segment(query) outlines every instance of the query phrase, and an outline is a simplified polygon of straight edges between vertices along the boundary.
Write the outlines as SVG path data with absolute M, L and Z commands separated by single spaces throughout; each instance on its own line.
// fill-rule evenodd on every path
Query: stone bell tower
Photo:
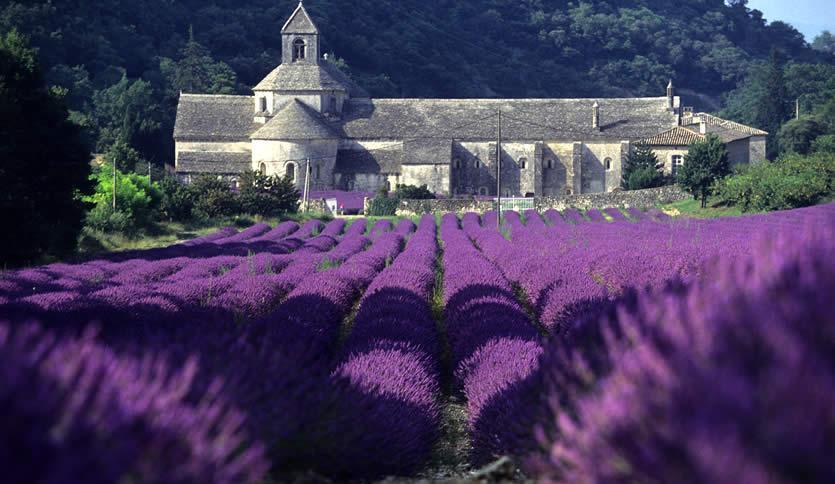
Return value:
M 281 31 L 282 39 L 282 64 L 304 63 L 318 64 L 320 56 L 320 35 L 318 30 L 301 2 L 284 25 Z

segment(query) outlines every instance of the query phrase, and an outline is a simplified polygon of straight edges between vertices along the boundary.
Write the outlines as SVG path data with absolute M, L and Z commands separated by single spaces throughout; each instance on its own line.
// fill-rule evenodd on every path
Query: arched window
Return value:
M 298 38 L 293 41 L 293 61 L 304 60 L 306 55 L 306 45 L 304 39 Z
M 331 94 L 328 98 L 328 102 L 327 111 L 330 113 L 336 113 L 337 111 L 337 101 L 335 96 Z
M 480 168 L 480 159 L 476 158 L 474 162 L 475 169 L 476 168 Z
M 265 163 L 260 163 L 259 167 L 259 171 L 261 175 L 266 175 L 267 173 L 267 167 Z
M 453 161 L 453 165 L 455 169 L 460 169 L 461 167 L 461 161 L 459 158 L 455 158 Z
M 391 185 L 390 181 L 386 180 L 384 184 L 386 191 L 391 191 Z
M 604 161 L 605 168 L 607 171 L 611 170 L 611 166 L 612 162 L 611 158 L 606 157 Z
M 266 97 L 259 97 L 259 108 L 260 108 L 259 112 L 266 112 L 267 110 L 267 101 Z
M 527 159 L 524 157 L 523 157 L 519 159 L 519 168 L 523 170 L 527 168 Z
M 316 165 L 315 170 L 315 177 L 318 181 L 320 178 L 320 166 L 318 165 Z
M 553 159 L 548 159 L 546 163 L 546 168 L 549 169 L 553 169 Z
M 294 163 L 288 163 L 286 166 L 285 173 L 285 177 L 294 182 L 296 181 L 296 168 Z
M 479 188 L 479 195 L 486 196 L 488 193 L 488 188 L 483 186 Z

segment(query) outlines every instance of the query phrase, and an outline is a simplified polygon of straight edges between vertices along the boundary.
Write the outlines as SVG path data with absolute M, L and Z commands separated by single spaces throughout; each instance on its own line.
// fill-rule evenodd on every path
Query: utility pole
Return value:
M 796 107 L 795 105 L 796 111 L 796 119 L 799 119 L 800 117 L 800 98 L 797 98 L 796 101 Z
M 113 194 L 112 203 L 112 207 L 115 213 L 117 206 L 116 194 L 117 182 L 117 177 L 116 160 L 113 160 L 113 185 L 112 196 Z
M 304 210 L 306 213 L 309 209 L 309 186 L 311 170 L 310 158 L 306 158 L 306 170 L 304 186 L 304 196 L 303 198 Z
M 498 110 L 497 127 L 496 165 L 497 195 L 497 227 L 501 229 L 502 210 L 501 209 L 501 162 L 502 156 L 501 139 L 502 141 L 501 132 L 502 114 L 501 109 Z
M 151 163 L 151 162 L 149 160 L 148 165 L 148 169 L 149 185 L 152 181 Z

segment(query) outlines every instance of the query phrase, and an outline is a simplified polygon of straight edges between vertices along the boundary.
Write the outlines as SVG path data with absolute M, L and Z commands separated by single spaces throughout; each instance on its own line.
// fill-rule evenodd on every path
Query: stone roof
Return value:
M 299 4 L 282 28 L 281 33 L 284 34 L 317 34 L 320 33 L 304 7 L 300 0 Z
M 247 141 L 258 125 L 253 122 L 253 97 L 247 96 L 185 94 L 181 94 L 179 99 L 174 130 L 174 139 L 183 139 L 217 141 Z
M 418 140 L 409 140 L 404 143 L 403 152 L 404 150 L 403 164 L 449 164 L 451 159 L 452 143 L 450 139 L 422 139 Z
M 653 98 L 579 99 L 525 99 L 511 100 L 489 99 L 438 100 L 428 99 L 396 99 L 350 100 L 345 104 L 343 119 L 335 124 L 344 137 L 359 139 L 407 139 L 488 140 L 496 138 L 496 113 L 500 108 L 503 114 L 502 133 L 506 140 L 580 140 L 609 139 L 636 140 L 653 135 L 675 124 L 675 117 L 667 108 L 667 97 Z M 592 128 L 592 106 L 596 100 L 600 106 L 600 130 Z
M 686 128 L 678 126 L 662 132 L 658 134 L 640 140 L 641 143 L 653 146 L 685 146 L 705 138 L 703 135 Z
M 251 139 L 270 140 L 308 140 L 335 139 L 340 137 L 318 112 L 297 99 L 293 99 L 283 107 L 265 124 L 251 135 Z
M 360 173 L 399 173 L 403 156 L 403 150 L 399 147 L 394 148 L 380 149 L 339 150 L 337 153 L 336 162 L 334 170 L 337 173 L 347 174 Z
M 246 170 L 251 169 L 251 164 L 252 156 L 250 152 L 179 152 L 177 160 L 177 172 L 186 173 L 236 174 Z
M 354 82 L 352 81 L 334 65 L 326 61 L 321 61 L 317 63 L 310 63 L 304 62 L 281 64 L 253 88 L 254 91 L 340 91 L 349 93 L 352 98 L 368 98 L 368 93 Z

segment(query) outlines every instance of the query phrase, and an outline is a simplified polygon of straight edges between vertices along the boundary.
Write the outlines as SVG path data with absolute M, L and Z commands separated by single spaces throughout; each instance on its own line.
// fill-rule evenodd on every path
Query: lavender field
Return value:
M 697 482 L 736 483 L 835 482 L 835 250 L 835 204 L 790 211 L 715 220 L 673 219 L 658 211 L 505 212 L 499 229 L 496 213 L 426 216 L 419 220 L 285 223 L 227 230 L 167 248 L 117 254 L 77 264 L 58 264 L 0 273 L 0 465 L 8 482 L 76 482 L 231 483 L 285 481 L 310 473 L 337 481 L 386 477 L 467 478 L 470 472 L 507 455 L 520 469 L 511 477 L 550 482 Z

